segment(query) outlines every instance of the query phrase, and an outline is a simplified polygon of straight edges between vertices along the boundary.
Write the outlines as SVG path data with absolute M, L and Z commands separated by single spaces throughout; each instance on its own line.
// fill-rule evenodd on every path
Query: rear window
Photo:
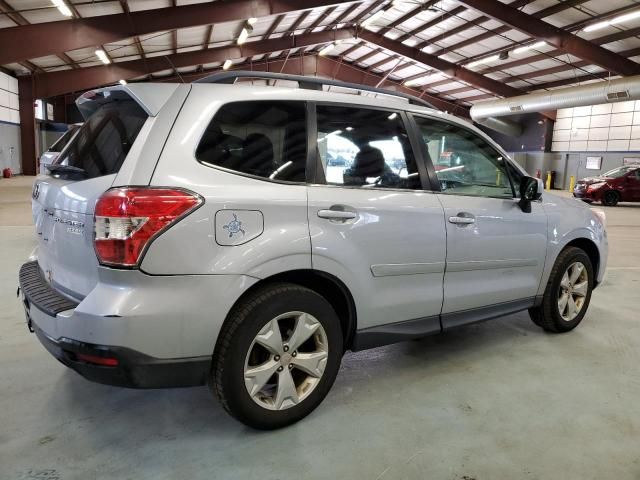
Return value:
M 78 133 L 60 155 L 54 165 L 66 166 L 82 170 L 84 178 L 92 178 L 117 173 L 149 115 L 124 91 L 107 91 L 96 94 L 94 98 L 80 105 L 80 109 L 86 119 Z
M 73 137 L 79 127 L 74 125 L 69 128 L 47 151 L 49 152 L 53 152 L 60 153 Z
M 216 114 L 206 130 L 196 150 L 196 159 L 207 165 L 221 167 L 241 173 L 273 180 L 295 182 L 305 182 L 306 178 L 307 139 L 305 106 L 304 102 L 255 101 L 257 102 L 235 102 L 224 105 Z

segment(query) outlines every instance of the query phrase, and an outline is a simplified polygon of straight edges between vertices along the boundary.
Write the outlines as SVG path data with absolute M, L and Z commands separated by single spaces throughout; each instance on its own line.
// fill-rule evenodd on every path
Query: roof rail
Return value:
M 242 78 L 270 79 L 275 80 L 284 80 L 297 82 L 300 88 L 312 90 L 322 90 L 322 86 L 332 86 L 399 97 L 408 100 L 409 103 L 435 109 L 433 105 L 426 101 L 414 96 L 400 92 L 393 91 L 349 82 L 345 82 L 317 77 L 267 72 L 238 70 L 213 74 L 198 80 L 192 83 L 206 83 L 233 84 L 237 79 Z

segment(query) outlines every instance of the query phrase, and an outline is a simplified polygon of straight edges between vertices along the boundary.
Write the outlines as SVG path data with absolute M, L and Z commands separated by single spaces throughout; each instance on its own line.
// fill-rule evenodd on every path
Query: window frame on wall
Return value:
M 433 160 L 429 155 L 426 143 L 423 138 L 417 119 L 424 119 L 439 124 L 447 125 L 466 132 L 471 135 L 481 140 L 497 154 L 501 157 L 504 164 L 504 170 L 506 173 L 506 178 L 511 188 L 512 196 L 494 196 L 466 194 L 461 192 L 451 193 L 445 193 L 448 195 L 455 195 L 464 196 L 472 198 L 490 198 L 507 200 L 519 198 L 518 190 L 519 186 L 514 181 L 511 174 L 511 170 L 519 171 L 518 167 L 514 164 L 508 156 L 489 141 L 481 135 L 464 125 L 427 114 L 413 111 L 408 115 L 412 124 L 419 142 L 419 147 L 428 170 L 431 183 L 434 187 L 434 191 L 444 193 L 441 187 L 441 184 L 437 174 Z
M 308 185 L 314 177 L 313 170 L 316 166 L 311 162 L 310 147 L 310 142 L 312 126 L 312 119 L 310 109 L 309 101 L 305 100 L 294 100 L 274 98 L 266 98 L 262 99 L 258 99 L 236 100 L 222 103 L 211 116 L 195 145 L 193 156 L 198 163 L 206 167 L 232 174 L 265 182 L 289 185 Z M 209 128 L 223 108 L 240 103 L 295 103 L 300 105 L 304 112 L 304 119 L 306 131 L 305 174 L 305 181 L 296 181 L 279 179 L 275 179 L 237 170 L 220 165 L 215 164 L 198 158 L 198 149 L 202 142 Z
M 318 124 L 317 107 L 334 107 L 351 108 L 357 110 L 365 109 L 391 113 L 397 113 L 400 118 L 402 127 L 405 129 L 409 143 L 409 147 L 414 158 L 419 175 L 420 188 L 371 187 L 377 191 L 424 192 L 432 192 L 440 190 L 434 188 L 420 144 L 420 140 L 416 135 L 415 127 L 407 111 L 401 108 L 394 108 L 355 103 L 330 101 L 309 101 L 310 125 L 308 129 L 309 137 L 308 144 L 310 169 L 313 173 L 313 177 L 309 183 L 314 186 L 320 186 L 334 188 L 343 188 L 363 190 L 363 186 L 327 183 L 321 159 L 318 155 L 317 143 L 318 139 Z M 371 188 L 364 188 L 370 191 Z

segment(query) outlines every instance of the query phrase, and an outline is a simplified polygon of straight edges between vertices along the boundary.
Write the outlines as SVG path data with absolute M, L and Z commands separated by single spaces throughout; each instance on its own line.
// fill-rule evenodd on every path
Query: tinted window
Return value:
M 416 120 L 427 148 L 428 154 L 434 166 L 443 193 L 465 195 L 512 198 L 514 194 L 506 168 L 507 164 L 500 153 L 488 144 L 483 138 L 472 132 L 452 124 L 430 119 L 417 117 Z M 514 171 L 514 167 L 510 166 L 510 173 Z
M 196 152 L 196 158 L 203 163 L 269 179 L 298 182 L 305 182 L 307 142 L 305 106 L 303 102 L 265 102 L 240 102 L 224 105 L 216 114 L 206 130 Z
M 329 106 L 317 106 L 318 137 L 317 142 L 319 159 L 327 183 L 341 185 L 362 187 L 422 189 L 417 167 L 400 113 L 360 108 Z
M 619 167 L 603 174 L 604 177 L 611 178 L 619 178 L 624 176 L 633 170 L 638 167 L 624 166 L 623 167 Z
M 46 151 L 51 152 L 55 152 L 60 153 L 63 149 L 69 142 L 73 137 L 79 127 L 77 126 L 72 126 Z
M 124 92 L 113 92 L 110 96 L 103 98 L 72 140 L 55 162 L 58 165 L 66 165 L 84 170 L 85 176 L 90 178 L 117 173 L 146 120 L 148 116 L 141 107 Z

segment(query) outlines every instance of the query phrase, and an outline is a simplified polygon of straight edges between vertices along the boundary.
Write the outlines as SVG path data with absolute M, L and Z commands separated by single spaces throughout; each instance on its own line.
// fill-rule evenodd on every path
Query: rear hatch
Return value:
M 112 184 L 145 123 L 150 117 L 150 113 L 127 88 L 117 87 L 88 93 L 78 99 L 77 105 L 85 120 L 84 124 L 50 167 L 50 173 L 37 179 L 33 192 L 33 211 L 38 243 L 38 261 L 46 279 L 59 291 L 79 301 L 92 290 L 97 282 L 98 263 L 93 244 L 93 215 L 96 201 Z

